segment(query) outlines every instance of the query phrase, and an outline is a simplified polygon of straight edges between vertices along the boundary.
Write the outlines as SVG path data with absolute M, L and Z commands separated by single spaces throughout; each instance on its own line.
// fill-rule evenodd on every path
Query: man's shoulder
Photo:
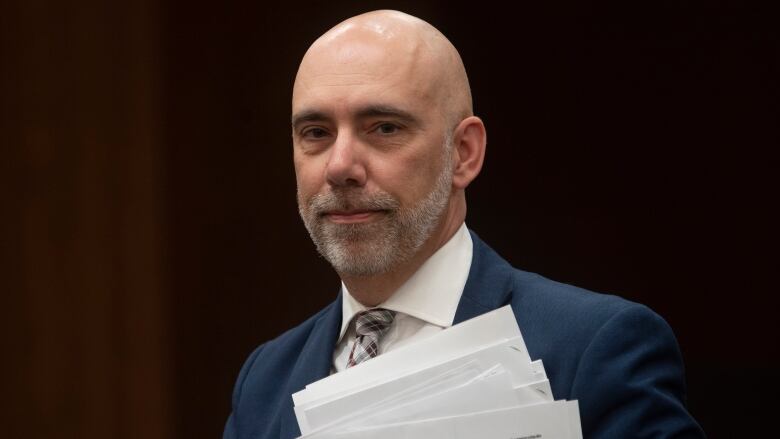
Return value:
M 589 321 L 593 323 L 609 319 L 613 315 L 628 308 L 644 306 L 616 295 L 601 293 L 550 279 L 542 275 L 514 267 L 485 243 L 472 231 L 472 239 L 474 243 L 474 283 L 480 291 L 467 291 L 466 293 L 477 301 L 481 297 L 498 300 L 502 296 L 518 311 L 539 316 L 543 318 L 575 318 L 581 315 L 586 315 Z M 495 293 L 501 290 L 505 293 Z
M 475 245 L 475 254 L 478 258 L 474 284 L 467 294 L 476 301 L 481 296 L 502 300 L 497 305 L 510 304 L 516 316 L 530 352 L 537 358 L 548 358 L 567 363 L 581 354 L 604 328 L 611 328 L 610 322 L 631 322 L 637 319 L 655 321 L 661 326 L 667 325 L 662 318 L 648 307 L 616 295 L 602 293 L 550 279 L 545 276 L 516 268 L 502 258 L 472 232 Z M 495 290 L 504 291 L 499 295 Z M 564 345 L 568 349 L 559 349 Z
M 548 342 L 578 342 L 585 346 L 608 322 L 624 319 L 628 316 L 657 320 L 662 324 L 666 324 L 662 317 L 647 306 L 614 294 L 608 294 L 550 279 L 539 274 L 511 267 L 511 292 L 509 302 L 518 318 L 518 322 L 524 331 L 535 334 L 544 334 L 544 339 Z
M 551 347 L 569 346 L 571 352 L 585 349 L 597 335 L 616 322 L 628 323 L 637 319 L 655 321 L 662 326 L 667 325 L 663 318 L 647 306 L 616 295 L 600 293 L 549 279 L 537 274 L 514 269 L 513 286 L 510 304 L 518 319 L 518 323 L 524 334 L 528 334 L 530 341 L 529 349 L 537 350 L 540 354 L 557 355 Z
M 646 306 L 616 295 L 601 293 L 577 286 L 553 280 L 538 274 L 518 269 L 513 267 L 511 303 L 514 307 L 539 316 L 543 319 L 556 319 L 576 320 L 581 319 L 591 325 L 597 325 L 630 308 L 641 308 L 651 312 Z

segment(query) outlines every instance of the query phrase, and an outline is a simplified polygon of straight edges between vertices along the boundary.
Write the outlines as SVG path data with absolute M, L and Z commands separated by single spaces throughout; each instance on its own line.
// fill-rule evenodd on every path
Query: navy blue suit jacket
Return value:
M 455 324 L 511 303 L 532 360 L 542 359 L 556 399 L 579 400 L 584 438 L 702 438 L 704 434 L 685 408 L 684 370 L 680 352 L 671 329 L 663 319 L 646 307 L 614 296 L 598 294 L 549 280 L 541 276 L 515 269 L 493 251 L 472 232 L 473 258 L 467 282 L 455 316 Z M 233 393 L 233 411 L 226 424 L 223 439 L 291 439 L 299 436 L 291 395 L 311 383 L 329 375 L 333 352 L 341 325 L 341 296 L 337 300 L 297 327 L 258 347 L 249 357 L 240 371 Z

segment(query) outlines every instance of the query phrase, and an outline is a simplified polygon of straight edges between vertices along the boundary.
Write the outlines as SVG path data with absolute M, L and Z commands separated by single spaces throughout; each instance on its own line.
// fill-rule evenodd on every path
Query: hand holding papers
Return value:
M 581 438 L 579 413 L 576 401 L 554 401 L 541 361 L 531 362 L 512 310 L 508 306 L 447 329 L 425 340 L 385 354 L 354 367 L 311 384 L 305 389 L 293 395 L 297 420 L 304 438 L 318 439 L 333 438 L 418 438 L 422 439 L 451 438 L 509 439 L 514 438 Z

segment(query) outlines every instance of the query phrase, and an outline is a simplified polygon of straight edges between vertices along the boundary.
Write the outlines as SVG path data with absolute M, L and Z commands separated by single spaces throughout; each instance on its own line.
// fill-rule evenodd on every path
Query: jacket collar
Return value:
M 473 244 L 473 252 L 472 263 L 462 296 L 458 306 L 453 324 L 457 324 L 508 304 L 512 294 L 512 267 L 477 236 L 474 232 L 470 230 Z

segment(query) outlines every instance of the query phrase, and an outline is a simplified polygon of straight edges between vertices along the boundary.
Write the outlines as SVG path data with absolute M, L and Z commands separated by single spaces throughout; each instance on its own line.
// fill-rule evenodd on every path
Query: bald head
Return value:
M 293 92 L 293 109 L 316 86 L 325 85 L 335 87 L 354 85 L 363 85 L 373 80 L 382 80 L 385 86 L 384 90 L 375 90 L 380 94 L 391 94 L 403 85 L 416 97 L 422 99 L 428 110 L 438 113 L 451 128 L 464 118 L 473 115 L 471 94 L 465 69 L 457 50 L 442 33 L 425 21 L 401 12 L 384 10 L 370 12 L 347 19 L 331 29 L 314 42 L 305 54 L 298 71 Z

